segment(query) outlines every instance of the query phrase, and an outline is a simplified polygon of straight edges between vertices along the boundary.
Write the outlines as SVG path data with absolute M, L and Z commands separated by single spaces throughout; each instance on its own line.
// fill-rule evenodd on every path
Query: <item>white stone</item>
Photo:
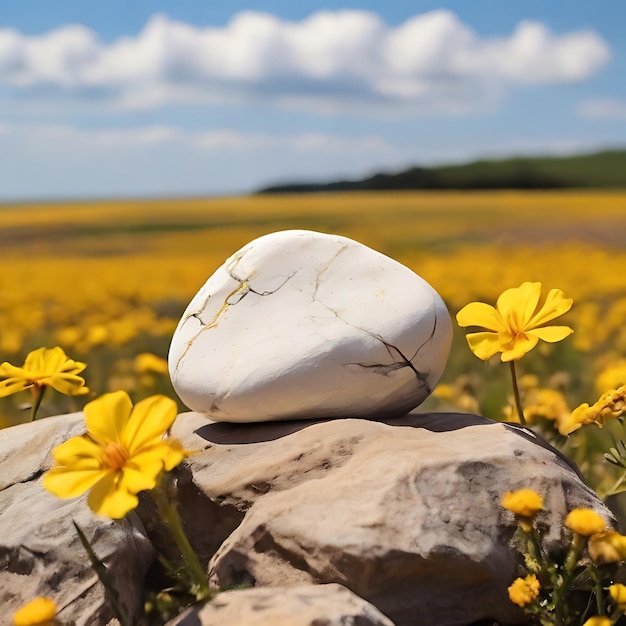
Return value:
M 274 233 L 255 239 L 233 255 L 212 275 L 192 300 L 175 331 L 170 347 L 169 366 L 174 389 L 187 406 L 217 421 L 248 422 L 292 419 L 360 416 L 365 417 L 405 413 L 420 404 L 430 393 L 443 372 L 451 342 L 451 321 L 444 302 L 432 287 L 410 269 L 388 257 L 348 238 L 310 231 L 294 230 Z

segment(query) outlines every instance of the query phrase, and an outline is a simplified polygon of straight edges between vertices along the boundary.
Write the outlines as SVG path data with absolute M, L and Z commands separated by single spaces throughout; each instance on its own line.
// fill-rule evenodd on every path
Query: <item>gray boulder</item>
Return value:
M 506 588 L 520 572 L 520 558 L 512 542 L 517 523 L 499 504 L 504 491 L 530 486 L 545 497 L 545 511 L 537 518 L 549 550 L 563 549 L 563 520 L 568 510 L 580 506 L 593 507 L 613 525 L 612 515 L 563 456 L 528 431 L 475 416 L 459 414 L 414 414 L 387 420 L 346 419 L 238 424 L 212 423 L 200 414 L 184 413 L 176 421 L 171 432 L 193 453 L 175 472 L 179 509 L 192 544 L 215 585 L 226 590 L 244 584 L 257 589 L 219 594 L 205 609 L 192 609 L 185 618 L 237 624 L 239 602 L 251 597 L 250 611 L 265 611 L 274 624 L 314 624 L 376 624 L 459 626 L 488 619 L 509 625 L 525 621 L 522 612 L 508 600 Z M 171 535 L 160 531 L 148 498 L 126 520 L 115 522 L 90 514 L 85 497 L 63 502 L 42 489 L 39 478 L 52 462 L 51 448 L 84 430 L 81 413 L 0 430 L 0 603 L 5 617 L 37 595 L 54 597 L 64 623 L 101 626 L 112 622 L 113 614 L 71 523 L 74 519 L 83 529 L 115 580 L 123 603 L 138 625 L 146 576 L 155 549 L 175 557 Z M 279 615 L 301 615 L 304 622 L 280 621 Z M 308 602 L 316 607 L 311 614 L 295 607 Z M 312 617 L 323 606 L 328 612 Z
M 613 524 L 613 515 L 584 483 L 569 462 L 529 431 L 476 416 L 460 414 L 413 414 L 393 420 L 373 421 L 359 419 L 238 425 L 207 423 L 202 416 L 190 413 L 179 416 L 173 430 L 189 449 L 203 449 L 188 459 L 193 481 L 211 500 L 246 512 L 242 522 L 222 544 L 210 563 L 211 580 L 222 588 L 245 584 L 268 587 L 339 583 L 376 606 L 399 626 L 417 624 L 462 625 L 489 618 L 502 623 L 522 623 L 525 616 L 508 598 L 507 587 L 520 572 L 520 556 L 511 544 L 517 526 L 513 516 L 499 505 L 504 492 L 525 487 L 533 488 L 545 497 L 545 511 L 538 517 L 548 548 L 557 550 L 562 546 L 563 519 L 572 507 L 591 506 Z

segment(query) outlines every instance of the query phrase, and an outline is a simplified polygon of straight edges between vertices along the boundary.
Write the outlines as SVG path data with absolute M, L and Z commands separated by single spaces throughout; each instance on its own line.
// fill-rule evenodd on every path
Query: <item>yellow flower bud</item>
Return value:
M 534 574 L 530 574 L 523 578 L 517 578 L 508 588 L 508 592 L 511 602 L 521 607 L 524 607 L 532 603 L 539 596 L 540 588 L 540 582 Z
M 25 605 L 14 614 L 13 621 L 14 626 L 45 626 L 52 623 L 56 615 L 57 609 L 55 602 L 52 599 L 44 597 L 38 597 Z
M 611 530 L 595 534 L 590 537 L 588 543 L 588 551 L 594 563 L 599 564 L 618 562 L 626 560 L 626 537 L 615 531 Z
M 565 526 L 577 533 L 584 536 L 590 536 L 597 533 L 603 532 L 606 528 L 606 522 L 600 515 L 591 509 L 583 508 L 575 508 L 567 516 L 565 520 Z
M 626 612 L 626 585 L 620 584 L 614 584 L 608 587 L 609 594 L 613 602 L 618 609 L 623 612 Z
M 502 506 L 506 509 L 512 512 L 517 516 L 524 518 L 534 518 L 543 508 L 543 498 L 533 490 L 529 489 L 521 489 L 513 492 L 506 492 L 502 498 Z
M 583 626 L 612 626 L 612 621 L 610 618 L 603 616 L 595 616 L 588 619 L 584 622 Z

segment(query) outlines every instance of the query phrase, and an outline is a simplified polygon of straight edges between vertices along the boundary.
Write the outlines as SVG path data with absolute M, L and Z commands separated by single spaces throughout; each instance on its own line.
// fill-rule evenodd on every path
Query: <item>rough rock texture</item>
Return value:
M 345 588 L 336 584 L 310 585 L 287 588 L 253 589 L 225 592 L 220 594 L 211 602 L 200 608 L 194 608 L 179 618 L 172 621 L 170 626 L 381 626 L 393 626 L 392 622 L 374 607 Z
M 64 623 L 79 626 L 107 624 L 113 615 L 104 596 L 104 591 L 91 567 L 73 526 L 72 519 L 80 526 L 92 544 L 97 555 L 106 563 L 120 593 L 122 603 L 134 618 L 141 614 L 144 577 L 153 557 L 153 550 L 136 515 L 132 514 L 125 520 L 117 522 L 94 516 L 88 508 L 84 497 L 73 500 L 60 500 L 44 490 L 38 479 L 52 461 L 50 450 L 72 436 L 80 434 L 85 431 L 82 413 L 43 419 L 34 423 L 0 430 L 0 608 L 0 624 L 10 623 L 10 617 L 16 609 L 39 595 L 53 597 L 60 610 L 59 617 Z
M 180 513 L 192 543 L 214 582 L 227 589 L 235 585 L 250 584 L 251 610 L 264 613 L 271 604 L 276 626 L 281 611 L 309 619 L 307 611 L 293 608 L 297 602 L 330 609 L 306 624 L 371 624 L 458 626 L 489 618 L 505 624 L 523 623 L 524 617 L 508 599 L 506 588 L 519 572 L 519 557 L 511 542 L 516 526 L 512 515 L 502 509 L 499 501 L 504 491 L 528 486 L 545 495 L 545 510 L 539 517 L 550 550 L 562 548 L 561 526 L 567 511 L 578 506 L 591 506 L 613 524 L 610 513 L 563 458 L 526 430 L 463 414 L 414 414 L 379 421 L 359 419 L 308 420 L 245 424 L 211 423 L 201 414 L 185 413 L 177 418 L 172 431 L 193 454 L 176 472 Z M 95 517 L 90 513 L 84 497 L 61 502 L 43 490 L 38 479 L 51 462 L 50 449 L 84 430 L 81 414 L 46 419 L 0 431 L 0 621 L 37 595 L 50 595 L 61 607 L 60 618 L 67 624 L 102 626 L 111 622 L 112 614 L 70 522 L 77 520 L 118 582 L 123 602 L 136 617 L 140 614 L 145 575 L 155 546 L 165 552 L 172 549 L 172 538 L 149 525 L 150 542 L 135 512 L 121 523 Z M 221 615 L 227 625 L 240 597 L 227 592 L 197 614 L 189 613 L 186 624 L 205 624 Z M 330 586 L 302 593 L 302 585 L 324 585 L 337 582 L 365 601 L 357 606 L 347 591 Z M 340 613 L 353 607 L 372 620 L 381 619 L 367 601 L 391 621 L 360 621 L 358 615 Z M 150 525 L 149 498 L 143 498 L 138 515 Z M 257 598 L 268 592 L 272 601 Z
M 506 588 L 519 573 L 519 556 L 510 545 L 516 526 L 513 516 L 499 506 L 504 491 L 530 486 L 545 497 L 545 510 L 539 518 L 549 548 L 560 549 L 562 523 L 567 511 L 578 506 L 592 507 L 612 523 L 612 514 L 584 484 L 570 464 L 526 430 L 476 416 L 460 414 L 411 415 L 383 422 L 354 419 L 245 425 L 206 423 L 199 414 L 181 414 L 173 429 L 189 449 L 205 449 L 188 459 L 194 482 L 212 500 L 247 511 L 242 523 L 223 543 L 210 563 L 211 579 L 223 588 L 244 583 L 271 587 L 338 582 L 370 602 L 399 625 L 461 625 L 488 618 L 511 624 L 525 620 L 521 613 L 508 599 Z
M 188 306 L 172 338 L 168 361 L 174 389 L 187 406 L 218 421 L 254 422 L 286 419 L 404 414 L 426 399 L 443 371 L 451 343 L 451 321 L 443 301 L 430 285 L 408 268 L 378 252 L 344 237 L 307 231 L 279 231 L 254 240 L 232 256 L 209 279 Z

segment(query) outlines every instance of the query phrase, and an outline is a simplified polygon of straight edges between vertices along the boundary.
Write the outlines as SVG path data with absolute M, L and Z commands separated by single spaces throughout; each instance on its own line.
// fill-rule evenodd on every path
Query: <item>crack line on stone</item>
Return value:
M 255 272 L 253 271 L 247 278 L 243 279 L 236 275 L 231 268 L 225 267 L 225 270 L 231 279 L 239 283 L 237 287 L 227 295 L 223 303 L 210 322 L 206 323 L 200 317 L 212 294 L 208 295 L 201 308 L 187 315 L 183 323 L 192 317 L 198 320 L 202 327 L 187 342 L 185 349 L 177 361 L 175 369 L 175 373 L 177 372 L 181 362 L 187 354 L 195 340 L 205 331 L 217 327 L 220 318 L 229 307 L 239 303 L 250 293 L 263 297 L 274 294 L 279 290 L 292 278 L 296 275 L 297 270 L 285 278 L 283 282 L 274 289 L 260 292 L 252 288 L 249 282 Z M 231 301 L 234 296 L 239 296 L 235 301 Z
M 316 280 L 312 297 L 312 301 L 316 301 L 317 295 L 322 277 L 336 259 L 349 247 L 348 244 L 344 244 L 333 256 L 328 262 L 318 273 Z
M 387 376 L 393 371 L 407 367 L 412 370 L 416 377 L 422 384 L 428 393 L 432 392 L 427 382 L 427 374 L 420 372 L 398 347 L 388 342 L 382 337 L 376 333 L 356 325 L 352 324 L 343 318 L 339 313 L 322 301 L 316 300 L 318 302 L 332 313 L 341 321 L 350 326 L 367 334 L 382 343 L 393 361 L 391 364 L 377 364 L 347 363 L 343 365 L 355 365 L 364 368 L 371 369 L 375 372 Z M 392 350 L 402 359 L 398 362 L 394 357 Z M 423 347 L 424 346 L 420 346 L 415 354 Z M 429 341 L 428 338 L 423 345 Z
M 12 487 L 16 485 L 25 484 L 36 480 L 43 474 L 45 470 L 39 468 L 22 480 L 20 480 L 4 485 L 0 488 L 0 491 L 3 491 Z
M 227 295 L 223 304 L 216 313 L 211 321 L 207 323 L 203 322 L 200 316 L 205 310 L 201 309 L 190 314 L 185 318 L 185 322 L 193 317 L 201 324 L 201 328 L 188 340 L 184 350 L 176 362 L 175 373 L 177 372 L 181 362 L 187 354 L 193 343 L 201 333 L 217 326 L 219 318 L 230 306 L 229 299 L 239 292 L 243 292 L 241 296 L 236 302 L 240 302 L 249 290 L 247 282 L 243 282 Z M 205 306 L 211 296 L 209 295 L 205 301 Z
M 429 336 L 416 350 L 410 360 L 412 362 L 421 350 L 430 342 L 434 339 L 435 334 L 438 322 L 438 318 L 434 303 L 432 303 L 432 312 L 434 317 L 434 321 L 432 330 Z

